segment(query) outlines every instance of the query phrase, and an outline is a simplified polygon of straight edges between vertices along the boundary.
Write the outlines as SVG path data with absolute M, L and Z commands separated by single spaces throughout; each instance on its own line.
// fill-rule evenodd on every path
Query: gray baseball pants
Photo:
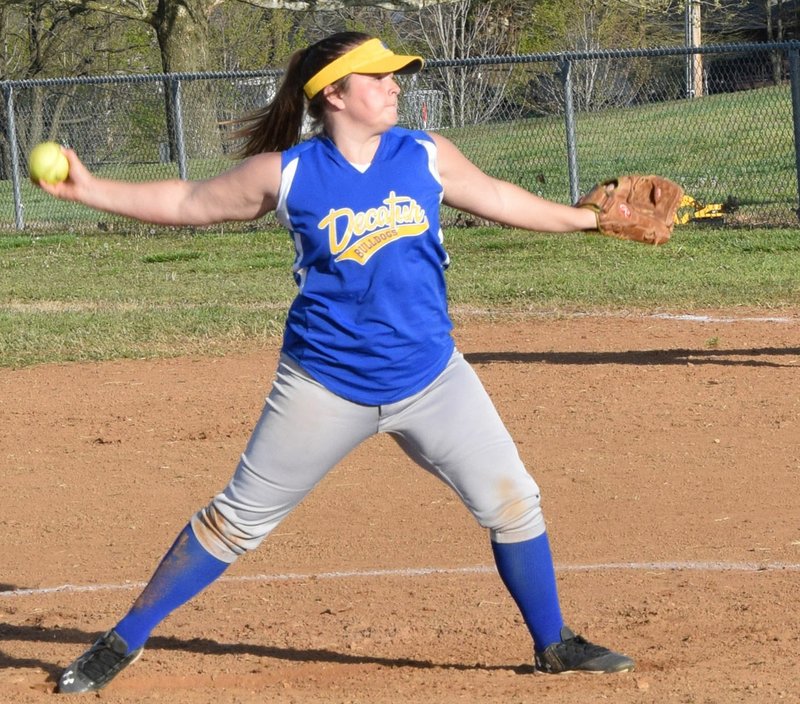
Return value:
M 198 540 L 215 557 L 229 563 L 248 550 L 254 549 L 351 450 L 376 433 L 389 433 L 412 460 L 452 488 L 482 527 L 488 528 L 492 541 L 509 544 L 537 537 L 545 531 L 538 486 L 526 470 L 510 436 L 480 380 L 461 353 L 455 351 L 444 371 L 424 390 L 399 402 L 380 406 L 365 406 L 345 400 L 324 388 L 288 357 L 281 356 L 272 389 L 232 479 L 222 492 L 190 519 Z

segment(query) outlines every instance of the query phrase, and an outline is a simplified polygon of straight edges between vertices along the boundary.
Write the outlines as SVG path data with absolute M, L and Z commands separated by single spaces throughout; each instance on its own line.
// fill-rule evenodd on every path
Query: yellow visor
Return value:
M 365 74 L 412 73 L 418 72 L 423 66 L 423 59 L 418 56 L 395 54 L 382 43 L 380 39 L 375 38 L 367 41 L 344 54 L 327 65 L 312 77 L 304 86 L 304 92 L 309 100 L 325 87 L 351 73 L 361 73 Z

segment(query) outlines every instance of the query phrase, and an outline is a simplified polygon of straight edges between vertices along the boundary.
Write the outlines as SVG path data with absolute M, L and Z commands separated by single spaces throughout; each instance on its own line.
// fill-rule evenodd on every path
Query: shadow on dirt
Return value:
M 511 671 L 521 675 L 533 673 L 532 665 L 510 665 L 506 666 L 457 663 L 439 663 L 428 660 L 345 654 L 334 650 L 309 648 L 304 649 L 247 643 L 224 643 L 204 638 L 183 639 L 166 636 L 153 636 L 148 641 L 146 651 L 164 650 L 197 653 L 205 655 L 247 655 L 291 662 L 307 662 L 361 665 L 378 665 L 391 668 L 409 668 L 425 670 L 486 671 Z M 68 655 L 68 660 L 76 657 L 102 634 L 98 632 L 92 633 L 77 629 L 56 629 L 27 625 L 0 624 L 0 644 L 6 641 L 41 642 L 76 645 L 75 652 Z M 0 668 L 37 669 L 47 673 L 49 682 L 55 683 L 68 662 L 54 663 L 32 658 L 13 657 L 0 647 Z
M 765 347 L 763 348 L 729 349 L 683 349 L 637 350 L 598 352 L 482 352 L 465 354 L 466 359 L 473 364 L 501 362 L 508 363 L 571 365 L 593 365 L 610 364 L 647 366 L 652 365 L 705 365 L 767 367 L 800 367 L 800 348 L 796 347 L 783 348 Z M 786 361 L 759 359 L 759 357 L 796 357 L 796 360 Z

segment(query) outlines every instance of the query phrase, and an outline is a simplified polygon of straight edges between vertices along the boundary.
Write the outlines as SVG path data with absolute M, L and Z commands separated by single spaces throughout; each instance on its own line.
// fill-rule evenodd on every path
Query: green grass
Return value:
M 594 182 L 622 173 L 659 173 L 680 182 L 688 194 L 705 203 L 723 202 L 733 197 L 741 207 L 729 221 L 744 225 L 795 225 L 798 194 L 790 89 L 786 85 L 742 92 L 709 96 L 696 100 L 679 100 L 579 114 L 576 121 L 577 158 L 581 192 L 585 192 Z M 491 174 L 514 181 L 552 200 L 569 201 L 563 116 L 551 116 L 502 124 L 451 130 L 446 134 L 474 161 Z
M 38 237 L 0 236 L 0 365 L 12 368 L 37 363 L 223 353 L 273 342 L 281 331 L 285 312 L 296 290 L 291 274 L 293 251 L 287 234 L 277 229 L 247 233 L 173 232 L 145 235 L 56 234 Z M 788 229 L 718 229 L 679 226 L 668 245 L 654 248 L 588 234 L 551 235 L 488 227 L 447 230 L 445 240 L 453 262 L 447 274 L 455 317 L 477 308 L 498 315 L 558 310 L 605 311 L 684 311 L 702 308 L 796 308 L 800 303 L 800 278 L 797 273 L 800 232 Z
M 691 226 L 677 229 L 670 243 L 657 249 L 593 235 L 530 235 L 487 228 L 471 235 L 452 249 L 454 261 L 451 277 L 451 299 L 454 304 L 494 306 L 510 310 L 522 308 L 615 309 L 636 310 L 755 307 L 775 308 L 796 306 L 800 301 L 800 280 L 792 263 L 800 246 L 800 233 L 790 230 L 713 230 L 703 227 Z

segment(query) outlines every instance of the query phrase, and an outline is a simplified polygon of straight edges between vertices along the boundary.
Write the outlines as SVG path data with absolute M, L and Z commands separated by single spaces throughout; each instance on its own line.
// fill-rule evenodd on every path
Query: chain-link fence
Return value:
M 403 86 L 401 125 L 443 132 L 486 172 L 513 181 L 552 200 L 572 202 L 597 181 L 621 173 L 656 172 L 682 183 L 688 195 L 679 214 L 682 222 L 712 222 L 730 225 L 796 225 L 798 217 L 800 106 L 800 41 L 768 44 L 717 45 L 695 49 L 673 48 L 486 57 L 449 61 L 431 60 L 420 74 L 400 78 Z M 51 198 L 29 184 L 25 155 L 38 142 L 49 138 L 74 147 L 91 170 L 101 175 L 136 180 L 170 177 L 205 178 L 231 167 L 232 144 L 226 138 L 226 121 L 268 101 L 282 75 L 278 69 L 253 72 L 122 76 L 2 82 L 3 103 L 0 107 L 0 230 L 124 227 L 125 221 Z M 469 217 L 445 210 L 447 224 L 469 222 Z

